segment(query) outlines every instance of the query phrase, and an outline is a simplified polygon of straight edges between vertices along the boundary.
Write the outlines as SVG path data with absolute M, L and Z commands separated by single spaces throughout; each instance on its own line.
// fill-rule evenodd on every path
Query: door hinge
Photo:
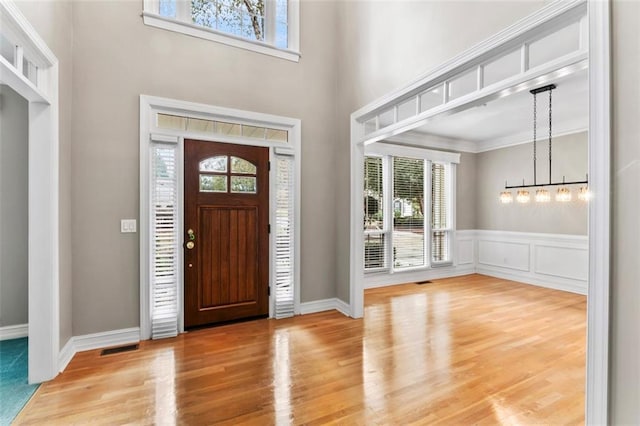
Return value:
M 272 287 L 268 286 L 268 293 L 267 291 L 269 297 L 271 294 L 271 288 Z
M 270 235 L 271 231 L 271 226 L 272 225 L 268 224 L 268 232 Z
M 268 171 L 271 171 L 271 163 L 272 162 L 268 161 Z

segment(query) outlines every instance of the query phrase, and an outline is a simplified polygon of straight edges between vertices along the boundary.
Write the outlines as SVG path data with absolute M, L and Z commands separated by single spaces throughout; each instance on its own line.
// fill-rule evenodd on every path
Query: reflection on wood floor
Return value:
M 17 420 L 18 424 L 72 424 L 83 423 L 114 424 L 329 424 L 575 424 L 584 422 L 585 341 L 586 297 L 479 275 L 470 276 L 439 280 L 427 285 L 408 284 L 366 291 L 365 321 L 350 319 L 334 311 L 281 320 L 261 320 L 194 331 L 169 340 L 142 342 L 138 351 L 99 357 L 99 350 L 77 354 L 62 375 L 41 387 Z

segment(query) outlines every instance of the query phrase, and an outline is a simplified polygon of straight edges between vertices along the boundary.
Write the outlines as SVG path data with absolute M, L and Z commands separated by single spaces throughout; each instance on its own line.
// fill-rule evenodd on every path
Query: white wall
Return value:
M 28 156 L 28 102 L 9 87 L 0 84 L 0 296 L 0 327 L 28 323 Z

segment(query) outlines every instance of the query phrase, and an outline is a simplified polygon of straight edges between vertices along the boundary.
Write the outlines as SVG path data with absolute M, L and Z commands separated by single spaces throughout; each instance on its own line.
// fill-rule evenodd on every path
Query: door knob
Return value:
M 186 244 L 186 248 L 190 250 L 192 250 L 193 249 L 195 245 L 193 241 L 188 241 Z

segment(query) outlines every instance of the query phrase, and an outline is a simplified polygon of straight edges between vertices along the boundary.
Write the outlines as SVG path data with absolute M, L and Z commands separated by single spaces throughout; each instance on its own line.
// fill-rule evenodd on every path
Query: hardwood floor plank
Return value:
M 101 357 L 98 350 L 77 354 L 62 375 L 42 385 L 17 419 L 15 424 L 258 424 L 344 424 L 355 425 L 400 424 L 584 424 L 586 297 L 479 275 L 437 280 L 427 285 L 406 284 L 365 291 L 365 320 L 354 320 L 332 311 L 281 320 L 260 320 L 189 332 L 174 339 L 141 342 L 139 350 Z

